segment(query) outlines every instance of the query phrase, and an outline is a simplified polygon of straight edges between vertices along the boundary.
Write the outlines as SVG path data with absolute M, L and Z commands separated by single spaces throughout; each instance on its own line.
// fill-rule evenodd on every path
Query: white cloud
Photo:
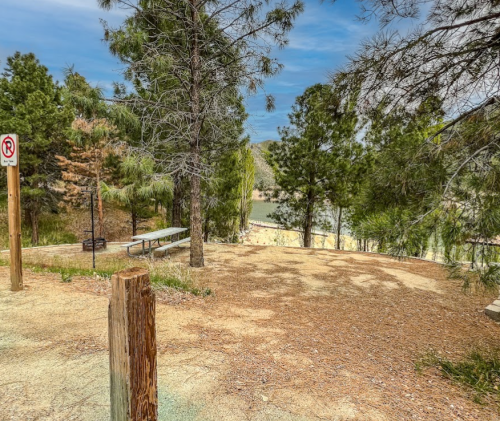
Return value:
M 309 35 L 294 33 L 290 38 L 290 42 L 288 48 L 305 51 L 328 52 L 343 52 L 351 49 L 353 46 L 345 42 L 345 39 L 341 39 L 325 33 L 323 37 L 320 37 L 316 34 Z
M 58 13 L 63 13 L 71 11 L 75 12 L 77 8 L 79 12 L 86 11 L 84 12 L 96 13 L 100 12 L 103 15 L 125 15 L 125 10 L 118 8 L 114 8 L 109 11 L 99 8 L 97 0 L 36 0 L 36 3 L 32 0 L 3 0 L 8 4 L 20 9 L 24 9 L 27 11 L 43 10 Z M 1 5 L 4 9 L 7 6 Z

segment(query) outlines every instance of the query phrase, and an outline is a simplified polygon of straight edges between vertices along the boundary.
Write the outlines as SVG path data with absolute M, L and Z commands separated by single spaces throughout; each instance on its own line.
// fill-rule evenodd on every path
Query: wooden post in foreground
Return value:
M 117 273 L 112 276 L 112 295 L 109 306 L 109 338 L 111 393 L 111 421 L 157 421 L 158 406 L 157 387 L 157 353 L 155 323 L 155 296 L 151 289 L 148 270 L 140 268 L 132 268 Z
M 20 178 L 19 165 L 7 167 L 8 201 L 9 244 L 10 246 L 10 264 L 11 286 L 11 291 L 19 291 L 23 289 L 22 256 L 21 245 L 21 219 L 20 196 Z

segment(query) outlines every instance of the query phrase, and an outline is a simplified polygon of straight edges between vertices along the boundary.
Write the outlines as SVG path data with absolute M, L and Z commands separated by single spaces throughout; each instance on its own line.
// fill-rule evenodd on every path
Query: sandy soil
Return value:
M 499 420 L 498 409 L 492 404 L 482 406 L 472 401 L 467 390 L 444 379 L 432 369 L 418 375 L 414 363 L 428 350 L 433 349 L 452 359 L 461 357 L 472 347 L 499 347 L 500 326 L 487 318 L 482 310 L 492 297 L 462 295 L 458 282 L 447 280 L 444 271 L 436 264 L 420 261 L 397 262 L 387 257 L 369 254 L 275 247 L 209 245 L 206 249 L 206 268 L 192 271 L 194 275 L 213 289 L 213 296 L 206 298 L 185 297 L 179 301 L 159 293 L 157 319 L 160 419 L 169 421 L 268 420 L 302 421 L 323 420 Z M 8 268 L 0 268 L 0 420 L 69 420 L 96 421 L 109 419 L 109 395 L 107 333 L 108 281 L 76 278 L 69 284 L 61 283 L 58 275 L 26 273 L 26 289 L 18 293 L 9 292 Z M 185 246 L 173 252 L 171 259 L 187 262 L 190 250 Z

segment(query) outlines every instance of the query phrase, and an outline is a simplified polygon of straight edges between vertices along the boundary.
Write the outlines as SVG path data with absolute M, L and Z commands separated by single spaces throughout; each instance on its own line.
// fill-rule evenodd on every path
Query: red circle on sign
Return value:
M 2 143 L 2 154 L 3 154 L 5 158 L 12 158 L 15 152 L 15 142 L 10 136 L 5 138 L 4 139 Z M 6 144 L 9 139 L 10 141 L 10 145 Z

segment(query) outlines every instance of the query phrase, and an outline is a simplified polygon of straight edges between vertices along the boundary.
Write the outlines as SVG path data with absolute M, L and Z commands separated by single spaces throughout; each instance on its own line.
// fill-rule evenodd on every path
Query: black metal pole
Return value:
M 94 195 L 92 191 L 91 194 L 91 210 L 92 230 L 92 242 L 93 262 L 93 269 L 95 269 L 95 236 L 94 217 Z
M 94 213 L 94 194 L 92 190 L 83 190 L 83 193 L 90 193 L 91 203 L 91 227 L 92 227 L 91 231 L 85 231 L 86 233 L 91 232 L 92 236 L 92 242 L 93 262 L 93 267 L 95 270 L 95 234 Z

